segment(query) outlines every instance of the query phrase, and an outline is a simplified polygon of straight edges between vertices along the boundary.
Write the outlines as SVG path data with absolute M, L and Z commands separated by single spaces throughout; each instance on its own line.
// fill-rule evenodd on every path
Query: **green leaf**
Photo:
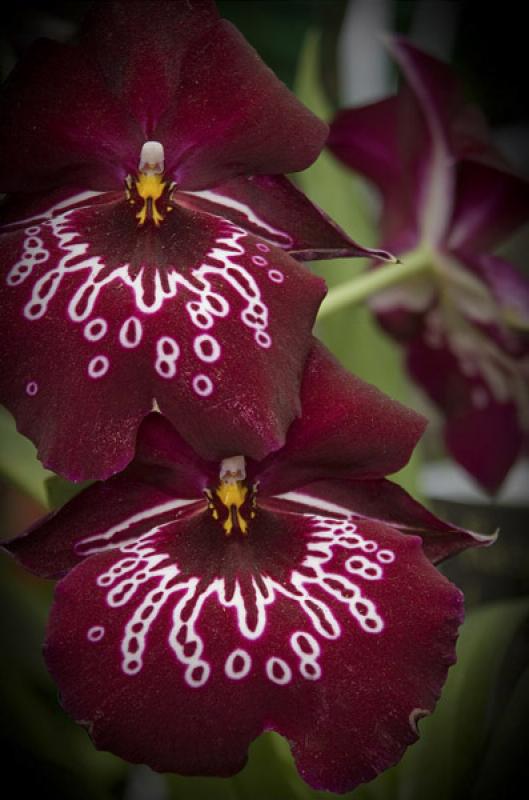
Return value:
M 35 448 L 27 438 L 17 432 L 13 418 L 6 410 L 0 407 L 0 475 L 6 480 L 11 483 L 41 504 L 46 506 L 47 498 L 45 487 L 45 481 L 53 474 L 42 467 L 37 457 Z

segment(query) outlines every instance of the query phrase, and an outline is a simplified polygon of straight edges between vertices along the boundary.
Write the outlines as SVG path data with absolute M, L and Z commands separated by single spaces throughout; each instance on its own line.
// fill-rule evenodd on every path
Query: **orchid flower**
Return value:
M 478 109 L 466 103 L 461 89 L 449 67 L 398 37 L 388 43 L 406 81 L 397 95 L 368 106 L 340 111 L 330 130 L 329 147 L 339 159 L 374 182 L 383 194 L 382 232 L 384 244 L 399 255 L 402 263 L 393 270 L 372 272 L 372 285 L 354 286 L 331 299 L 327 311 L 347 300 L 359 299 L 359 291 L 382 290 L 369 301 L 383 326 L 406 347 L 408 371 L 444 414 L 446 446 L 455 458 L 491 493 L 498 488 L 527 441 L 529 422 L 529 283 L 514 266 L 493 253 L 529 216 L 529 184 L 508 170 L 494 146 Z
M 62 509 L 7 546 L 25 567 L 44 577 L 59 577 L 44 653 L 66 710 L 87 727 L 97 747 L 161 771 L 222 776 L 233 774 L 245 764 L 249 743 L 264 730 L 275 730 L 289 738 L 301 776 L 314 787 L 343 792 L 394 764 L 417 735 L 417 720 L 433 709 L 454 656 L 455 639 L 462 616 L 462 594 L 430 563 L 490 540 L 444 524 L 383 476 L 405 464 L 424 426 L 423 419 L 343 370 L 318 343 L 309 356 L 301 390 L 302 416 L 291 425 L 284 448 L 259 462 L 237 454 L 217 462 L 203 460 L 159 413 L 150 415 L 140 428 L 136 458 L 123 473 L 85 490 Z
M 96 3 L 74 46 L 40 40 L 9 77 L 0 96 L 0 190 L 11 194 L 3 209 L 0 236 L 3 277 L 1 288 L 0 398 L 14 414 L 20 430 L 37 443 L 44 464 L 74 480 L 108 477 L 132 459 L 138 425 L 153 409 L 162 412 L 203 457 L 222 459 L 235 449 L 259 459 L 283 444 L 286 430 L 299 411 L 299 384 L 310 345 L 313 320 L 325 290 L 324 284 L 295 261 L 338 254 L 391 256 L 357 246 L 316 208 L 280 173 L 302 170 L 319 155 L 328 128 L 301 105 L 264 64 L 232 25 L 219 17 L 212 1 Z

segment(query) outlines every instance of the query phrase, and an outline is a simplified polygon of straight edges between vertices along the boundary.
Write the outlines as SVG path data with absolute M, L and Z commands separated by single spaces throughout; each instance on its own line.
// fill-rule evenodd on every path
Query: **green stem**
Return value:
M 386 265 L 377 269 L 367 271 L 352 279 L 330 289 L 320 308 L 318 320 L 325 318 L 346 306 L 359 303 L 376 293 L 413 277 L 431 268 L 432 261 L 428 252 L 423 249 L 418 249 L 402 257 L 401 263 Z

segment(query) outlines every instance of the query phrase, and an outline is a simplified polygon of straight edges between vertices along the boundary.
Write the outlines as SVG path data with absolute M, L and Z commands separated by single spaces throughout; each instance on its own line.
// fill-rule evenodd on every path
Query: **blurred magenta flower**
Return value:
M 44 464 L 72 479 L 106 477 L 124 467 L 132 458 L 138 424 L 154 409 L 162 411 L 203 457 L 221 459 L 236 449 L 259 459 L 283 444 L 286 430 L 299 411 L 299 383 L 310 345 L 313 320 L 324 293 L 324 283 L 299 266 L 295 259 L 386 253 L 365 250 L 350 240 L 279 173 L 303 170 L 319 155 L 328 128 L 297 101 L 231 24 L 219 18 L 213 2 L 97 2 L 73 46 L 40 40 L 7 80 L 0 97 L 0 189 L 12 196 L 3 208 L 0 364 L 0 398 L 15 415 L 20 430 L 37 443 Z
M 259 463 L 238 455 L 216 463 L 202 460 L 161 415 L 151 415 L 140 428 L 136 458 L 123 473 L 88 489 L 7 547 L 26 567 L 44 577 L 66 576 L 58 583 L 45 649 L 47 665 L 58 684 L 65 709 L 87 727 L 97 746 L 160 771 L 227 777 L 243 767 L 250 742 L 264 730 L 277 730 L 289 739 L 301 776 L 314 787 L 343 792 L 394 764 L 417 735 L 417 720 L 432 710 L 455 654 L 454 645 L 462 614 L 462 595 L 430 563 L 487 540 L 441 522 L 383 476 L 403 466 L 425 426 L 423 419 L 343 370 L 320 344 L 310 354 L 302 386 L 302 416 L 292 424 L 284 448 Z
M 529 282 L 510 264 L 492 252 L 529 218 L 529 184 L 509 170 L 494 147 L 479 110 L 465 101 L 461 87 L 447 65 L 420 51 L 403 39 L 393 38 L 388 44 L 404 75 L 405 82 L 397 95 L 368 106 L 340 111 L 331 128 L 329 147 L 338 158 L 376 183 L 383 195 L 382 232 L 384 245 L 394 250 L 415 274 L 412 278 L 373 297 L 371 304 L 383 326 L 407 347 L 407 368 L 445 416 L 445 439 L 448 450 L 487 490 L 495 492 L 527 442 L 529 412 Z

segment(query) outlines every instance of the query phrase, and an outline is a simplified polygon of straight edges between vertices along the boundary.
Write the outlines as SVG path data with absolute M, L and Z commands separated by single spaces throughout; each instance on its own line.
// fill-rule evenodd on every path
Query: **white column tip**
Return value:
M 230 483 L 234 483 L 237 481 L 243 481 L 246 477 L 245 460 L 244 456 L 233 456 L 222 460 L 220 467 L 219 477 L 221 482 Z
M 159 141 L 148 141 L 143 144 L 140 155 L 139 170 L 147 174 L 161 174 L 164 170 L 164 147 Z

